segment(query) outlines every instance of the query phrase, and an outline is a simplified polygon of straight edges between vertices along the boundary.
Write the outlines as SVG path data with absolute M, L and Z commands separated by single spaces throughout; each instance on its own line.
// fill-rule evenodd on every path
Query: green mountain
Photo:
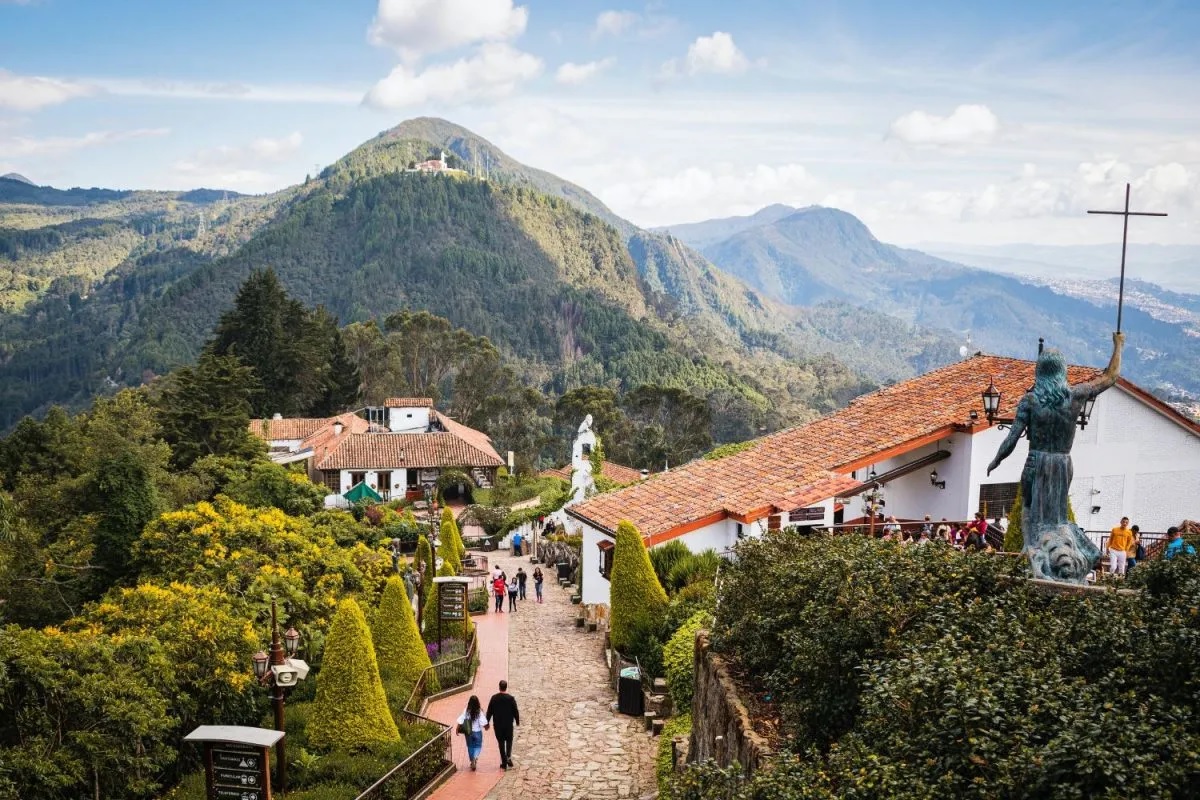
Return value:
M 805 306 L 833 303 L 861 308 L 920 327 L 969 332 L 975 344 L 992 353 L 1028 357 L 1035 353 L 1039 336 L 1080 364 L 1104 364 L 1108 359 L 1116 310 L 1009 276 L 970 267 L 878 241 L 858 218 L 836 209 L 813 207 L 801 209 L 766 224 L 745 226 L 723 239 L 703 247 L 703 254 L 722 269 L 779 302 Z M 1125 374 L 1148 386 L 1174 386 L 1200 394 L 1200 360 L 1196 356 L 1195 339 L 1184 322 L 1156 319 L 1146 311 L 1126 305 L 1123 322 L 1132 348 L 1126 353 Z
M 900 378 L 952 357 L 951 340 L 891 319 L 906 330 L 905 345 L 837 311 L 795 309 L 771 300 L 721 271 L 673 236 L 643 231 L 620 219 L 584 189 L 515 161 L 471 132 L 440 120 L 417 119 L 380 134 L 300 186 L 258 199 L 73 190 L 71 205 L 58 193 L 0 204 L 8 218 L 42 213 L 56 222 L 26 229 L 50 235 L 54 226 L 109 220 L 125 235 L 137 230 L 138 208 L 168 215 L 156 240 L 135 242 L 115 266 L 97 266 L 84 282 L 76 273 L 51 283 L 33 302 L 0 318 L 0 427 L 55 402 L 76 403 L 120 385 L 136 384 L 193 359 L 242 281 L 255 269 L 271 266 L 292 295 L 310 305 L 323 304 L 345 323 L 377 318 L 404 308 L 428 310 L 493 341 L 530 384 L 554 393 L 593 383 L 628 389 L 646 383 L 683 387 L 718 400 L 729 413 L 778 425 L 833 408 L 869 386 L 859 373 L 881 380 Z M 224 211 L 209 215 L 206 236 L 219 232 L 228 247 L 197 246 L 170 225 L 199 227 L 192 209 L 218 207 Z M 410 164 L 436 157 L 441 150 L 458 171 L 431 175 L 406 170 Z
M 696 248 L 701 249 L 725 240 L 736 234 L 749 229 L 771 224 L 795 213 L 797 208 L 781 204 L 774 204 L 765 207 L 752 215 L 731 217 L 659 227 L 655 231 L 672 234 Z

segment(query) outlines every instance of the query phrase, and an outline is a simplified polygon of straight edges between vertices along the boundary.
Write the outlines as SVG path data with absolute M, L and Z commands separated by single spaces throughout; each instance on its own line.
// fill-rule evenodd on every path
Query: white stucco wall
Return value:
M 269 449 L 285 449 L 289 451 L 294 451 L 298 449 L 302 441 L 301 439 L 268 439 Z
M 381 492 L 389 490 L 391 498 L 402 497 L 406 489 L 406 469 L 391 469 L 391 487 L 380 487 L 378 483 L 378 472 L 387 470 L 340 470 L 340 493 L 343 494 L 352 488 L 351 475 L 355 472 L 366 472 L 365 480 L 368 485 Z
M 424 432 L 429 427 L 430 411 L 429 407 L 409 407 L 405 408 L 388 408 L 388 428 L 393 432 Z

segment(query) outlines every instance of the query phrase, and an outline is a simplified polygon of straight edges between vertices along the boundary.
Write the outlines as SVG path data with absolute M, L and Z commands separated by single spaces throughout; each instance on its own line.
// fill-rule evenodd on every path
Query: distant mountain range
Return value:
M 1115 323 L 1115 290 L 1110 283 L 1088 285 L 1072 280 L 1024 280 L 879 242 L 859 219 L 839 210 L 817 207 L 794 209 L 773 205 L 754 215 L 661 228 L 693 244 L 714 264 L 777 301 L 806 307 L 836 301 L 921 326 L 941 328 L 971 336 L 972 345 L 997 354 L 1027 356 L 1035 352 L 1039 336 L 1078 363 L 1101 364 L 1106 360 Z M 1195 298 L 1142 282 L 1133 284 L 1123 319 L 1131 347 L 1126 358 L 1125 373 L 1147 386 L 1200 394 L 1200 342 L 1195 315 Z
M 8 311 L 0 314 L 0 429 L 55 402 L 80 404 L 96 393 L 141 382 L 193 359 L 241 282 L 255 269 L 271 266 L 291 293 L 308 304 L 324 304 L 345 323 L 380 317 L 404 308 L 428 310 L 491 340 L 529 382 L 552 395 L 580 385 L 607 384 L 627 389 L 646 383 L 687 388 L 709 399 L 728 426 L 721 435 L 734 439 L 831 410 L 880 381 L 896 380 L 944 363 L 955 356 L 955 337 L 881 315 L 863 322 L 849 309 L 792 307 L 771 299 L 718 269 L 678 238 L 640 229 L 617 216 L 586 190 L 545 172 L 518 163 L 486 140 L 443 120 L 420 118 L 382 132 L 302 185 L 259 198 L 208 190 L 185 193 L 59 190 L 0 180 L 0 258 L 9 260 Z M 444 150 L 457 172 L 424 175 L 408 168 Z
M 34 185 L 32 181 L 20 174 L 13 172 L 11 172 L 0 176 L 0 180 L 8 180 L 27 184 Z

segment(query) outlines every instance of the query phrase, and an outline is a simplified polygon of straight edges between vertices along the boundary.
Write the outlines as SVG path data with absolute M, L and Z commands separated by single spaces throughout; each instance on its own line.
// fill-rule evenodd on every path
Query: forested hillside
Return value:
M 307 306 L 322 305 L 343 324 L 377 321 L 404 310 L 426 310 L 491 341 L 527 386 L 555 395 L 586 385 L 608 385 L 622 394 L 643 384 L 693 391 L 736 421 L 720 436 L 743 437 L 830 410 L 877 381 L 901 378 L 953 357 L 953 340 L 904 323 L 906 346 L 879 335 L 878 321 L 863 326 L 839 312 L 799 309 L 772 301 L 722 272 L 674 237 L 637 230 L 577 186 L 514 161 L 486 142 L 442 120 L 414 120 L 371 140 L 301 186 L 264 198 L 233 198 L 207 191 L 174 196 L 83 190 L 62 193 L 21 185 L 21 204 L 6 206 L 9 221 L 39 215 L 59 221 L 12 237 L 6 251 L 28 262 L 35 252 L 70 263 L 75 283 L 61 280 L 19 312 L 0 316 L 0 427 L 59 402 L 78 403 L 122 385 L 135 385 L 194 360 L 237 288 L 255 269 L 272 268 L 287 291 Z M 100 235 L 142 237 L 108 261 L 66 255 L 68 248 Z M 161 221 L 141 233 L 131 209 L 158 202 L 192 226 L 200 241 Z M 446 149 L 448 165 L 466 170 L 437 176 L 405 171 Z M 190 203 L 208 203 L 206 215 L 198 216 Z M 490 180 L 469 175 L 477 166 Z

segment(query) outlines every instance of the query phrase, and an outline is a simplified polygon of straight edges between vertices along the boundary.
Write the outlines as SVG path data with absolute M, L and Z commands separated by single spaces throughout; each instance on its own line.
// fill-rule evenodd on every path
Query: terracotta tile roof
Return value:
M 331 423 L 329 418 L 285 418 L 283 419 L 251 419 L 250 424 L 250 433 L 266 440 L 283 440 L 304 439 Z
M 1017 402 L 1033 381 L 1033 361 L 979 355 L 853 400 L 847 407 L 810 423 L 762 437 L 752 447 L 717 460 L 698 459 L 624 489 L 598 496 L 568 510 L 572 514 L 611 532 L 625 518 L 634 523 L 645 536 L 661 535 L 716 514 L 752 518 L 825 500 L 859 484 L 847 474 L 855 468 L 912 450 L 958 430 L 982 430 L 987 421 L 970 419 L 972 410 L 982 415 L 981 394 L 992 378 L 1002 393 L 1000 415 L 1013 416 Z M 1071 366 L 1067 377 L 1071 384 L 1094 378 L 1101 370 Z
M 406 408 L 429 407 L 433 407 L 433 402 L 432 398 L 424 397 L 389 397 L 384 400 L 384 408 Z
M 628 485 L 642 480 L 641 471 L 605 460 L 602 467 L 602 475 L 611 479 L 621 485 Z M 569 482 L 571 478 L 571 467 L 569 464 L 563 467 L 543 470 L 539 475 L 559 478 Z
M 454 433 L 363 433 L 344 437 L 334 450 L 317 464 L 317 468 L 323 470 L 393 468 L 498 467 L 504 463 L 493 451 L 485 452 Z
M 331 453 L 344 438 L 350 435 L 365 433 L 369 430 L 370 424 L 362 418 L 351 412 L 339 415 L 328 420 L 329 424 L 312 434 L 301 442 L 299 449 L 313 449 L 312 464 L 318 464 Z M 340 435 L 335 433 L 333 422 L 341 421 L 344 426 Z
M 434 416 L 439 420 L 449 433 L 462 439 L 473 447 L 502 464 L 504 460 L 494 448 L 489 437 L 484 433 L 466 426 L 439 412 L 434 411 Z

